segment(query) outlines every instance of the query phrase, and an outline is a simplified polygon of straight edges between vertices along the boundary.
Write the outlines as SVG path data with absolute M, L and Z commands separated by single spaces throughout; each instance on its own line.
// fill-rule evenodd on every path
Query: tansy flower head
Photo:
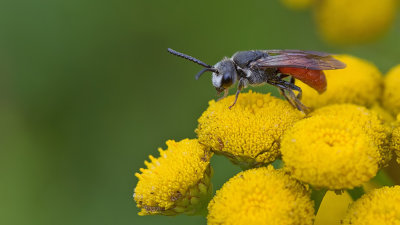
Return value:
M 388 110 L 394 115 L 400 113 L 400 94 L 399 90 L 400 84 L 400 65 L 397 65 L 397 66 L 391 69 L 387 74 L 384 79 L 384 89 L 383 93 L 382 102 L 383 106 Z
M 342 224 L 363 225 L 391 225 L 400 224 L 400 186 L 396 186 L 392 187 L 385 187 L 371 191 L 363 196 L 351 205 L 349 209 L 346 217 Z
M 301 10 L 309 8 L 314 4 L 315 0 L 281 0 L 282 3 L 287 7 L 294 10 Z
M 359 126 L 368 135 L 370 139 L 378 148 L 380 156 L 379 164 L 381 168 L 386 165 L 391 158 L 390 142 L 389 138 L 391 129 L 378 113 L 372 110 L 370 110 L 364 107 L 350 104 L 337 104 L 335 105 L 327 106 L 319 109 L 315 111 L 312 115 L 319 115 L 334 116 L 338 118 L 344 118 L 346 117 L 348 121 L 352 121 Z
M 295 109 L 286 101 L 273 97 L 268 94 L 262 94 L 250 92 L 241 94 L 235 106 L 230 109 L 228 108 L 234 100 L 234 96 L 229 96 L 217 102 L 213 100 L 209 102 L 209 107 L 198 120 L 199 124 L 196 130 L 199 142 L 211 147 L 213 151 L 228 156 L 233 162 L 250 166 L 272 162 L 280 155 L 279 148 L 280 139 L 284 131 L 296 121 L 303 117 L 302 113 Z
M 397 122 L 394 129 L 393 130 L 391 140 L 391 149 L 393 149 L 397 156 L 397 161 L 400 165 L 400 113 L 397 117 Z
M 209 225 L 246 225 L 250 224 L 291 225 L 304 225 L 313 223 L 314 215 L 313 203 L 310 199 L 310 193 L 301 183 L 293 179 L 280 170 L 274 170 L 272 166 L 247 170 L 238 174 L 227 182 L 223 186 L 216 194 L 208 206 L 209 213 L 207 219 Z
M 314 10 L 317 24 L 322 37 L 328 42 L 336 44 L 353 44 L 369 42 L 379 37 L 386 32 L 393 22 L 397 9 L 397 4 L 396 0 L 370 0 L 366 1 L 362 0 L 326 0 L 322 1 L 318 1 Z
M 212 154 L 207 147 L 200 144 L 195 140 L 184 139 L 183 141 L 177 142 L 171 140 L 166 142 L 168 149 L 166 150 L 159 149 L 160 154 L 160 158 L 149 157 L 151 162 L 144 161 L 148 169 L 140 169 L 141 174 L 135 173 L 139 180 L 134 192 L 134 199 L 141 210 L 138 215 L 150 215 L 154 214 L 173 215 L 180 213 L 194 214 L 206 206 L 206 204 L 211 197 L 212 189 L 210 181 L 210 177 L 212 172 L 209 163 Z
M 382 140 L 387 138 L 385 128 L 378 119 L 377 115 L 362 107 L 351 105 L 335 105 L 323 108 L 313 113 L 311 117 L 304 119 L 294 124 L 293 128 L 287 130 L 283 138 L 281 145 L 282 158 L 285 164 L 285 168 L 291 173 L 294 178 L 310 184 L 316 187 L 327 188 L 333 190 L 346 189 L 356 187 L 361 185 L 376 175 L 380 164 L 382 164 L 390 157 L 386 157 L 388 146 L 384 150 L 380 151 L 380 144 L 384 145 Z
M 348 55 L 339 55 L 334 57 L 343 62 L 348 66 L 345 69 L 324 71 L 327 81 L 327 90 L 322 94 L 318 94 L 318 92 L 301 82 L 296 83 L 303 91 L 303 95 L 302 102 L 307 106 L 314 108 L 318 108 L 329 104 L 348 103 L 352 103 L 366 106 L 370 106 L 377 100 L 381 93 L 381 85 L 382 75 L 378 69 L 370 62 Z

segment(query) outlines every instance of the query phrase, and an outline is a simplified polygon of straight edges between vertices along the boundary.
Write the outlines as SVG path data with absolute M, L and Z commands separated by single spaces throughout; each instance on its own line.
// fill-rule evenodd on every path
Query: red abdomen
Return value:
M 311 87 L 316 90 L 321 94 L 322 93 L 326 90 L 327 84 L 325 75 L 322 70 L 311 70 L 302 68 L 298 68 L 280 67 L 282 68 L 278 68 L 281 73 L 293 76 L 295 78 L 300 80 Z

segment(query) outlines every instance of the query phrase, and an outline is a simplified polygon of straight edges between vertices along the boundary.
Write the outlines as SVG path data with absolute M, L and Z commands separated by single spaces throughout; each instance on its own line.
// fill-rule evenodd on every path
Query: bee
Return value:
M 342 69 L 346 67 L 344 63 L 332 57 L 332 55 L 324 52 L 295 50 L 259 50 L 241 51 L 237 52 L 230 58 L 225 57 L 213 66 L 207 64 L 193 57 L 168 48 L 168 52 L 174 55 L 188 60 L 198 64 L 204 67 L 195 77 L 197 81 L 204 72 L 212 72 L 212 84 L 216 89 L 218 94 L 224 92 L 224 97 L 228 96 L 228 90 L 233 84 L 238 83 L 234 103 L 228 108 L 230 109 L 235 105 L 242 90 L 248 86 L 262 85 L 266 83 L 277 87 L 280 93 L 292 106 L 305 113 L 307 113 L 311 110 L 301 102 L 302 93 L 302 89 L 295 85 L 295 79 L 298 79 L 317 91 L 321 94 L 326 91 L 327 83 L 323 70 L 329 70 Z M 288 76 L 290 80 L 285 80 Z M 297 90 L 297 95 L 293 92 Z

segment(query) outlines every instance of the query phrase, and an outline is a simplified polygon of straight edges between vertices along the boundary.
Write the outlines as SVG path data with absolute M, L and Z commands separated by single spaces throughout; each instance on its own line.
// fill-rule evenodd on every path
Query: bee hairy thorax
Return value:
M 249 84 L 254 86 L 255 85 L 263 84 L 263 83 L 275 78 L 277 73 L 277 69 L 275 68 L 265 69 L 250 68 L 249 64 L 261 58 L 270 56 L 268 54 L 262 51 L 255 50 L 253 51 L 241 51 L 234 54 L 231 59 L 235 64 L 237 68 L 239 76 L 247 79 Z

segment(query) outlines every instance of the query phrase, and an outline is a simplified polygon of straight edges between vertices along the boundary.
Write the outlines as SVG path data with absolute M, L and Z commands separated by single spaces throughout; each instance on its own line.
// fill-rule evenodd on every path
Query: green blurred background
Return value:
M 200 70 L 199 66 L 170 55 L 165 51 L 169 47 L 190 54 L 210 64 L 214 64 L 224 56 L 231 56 L 235 51 L 254 49 L 304 49 L 353 54 L 372 61 L 384 72 L 399 62 L 400 21 L 398 17 L 389 33 L 377 43 L 359 47 L 337 48 L 324 44 L 316 33 L 311 13 L 290 11 L 276 1 L 139 1 L 116 0 L 112 1 L 0 0 L 0 145 L 1 149 L 0 224 L 97 224 L 205 224 L 205 218 L 184 216 L 170 217 L 155 216 L 139 217 L 132 196 L 138 178 L 134 176 L 150 153 L 157 156 L 157 147 L 165 147 L 165 140 L 172 139 L 194 138 L 197 119 L 205 109 L 209 100 L 215 98 L 215 91 L 207 74 L 197 82 L 193 76 Z M 214 183 L 216 190 L 230 177 L 240 170 L 221 157 L 214 157 L 212 161 L 215 171 Z M 262 87 L 255 90 L 267 92 L 268 88 Z

